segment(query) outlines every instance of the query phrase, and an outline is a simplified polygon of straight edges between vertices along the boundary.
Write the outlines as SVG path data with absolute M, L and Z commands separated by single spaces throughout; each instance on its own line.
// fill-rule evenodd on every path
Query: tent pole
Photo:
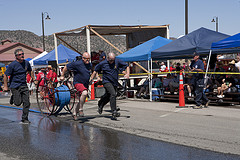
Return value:
M 170 73 L 170 62 L 171 61 L 167 60 L 167 66 Z
M 90 26 L 86 26 L 86 30 L 87 42 L 87 51 L 90 55 L 91 58 L 90 42 L 90 29 L 92 29 L 88 27 Z
M 55 34 L 54 32 L 54 37 L 55 51 L 55 57 L 57 65 L 58 67 L 58 57 L 57 44 L 57 39 Z
M 205 75 L 205 79 L 204 84 L 208 83 L 207 82 L 206 80 L 209 66 L 210 61 L 211 57 L 212 50 L 210 50 L 208 61 Z
M 150 84 L 149 88 L 150 98 L 150 103 L 152 100 L 152 57 L 150 61 L 151 66 L 150 71 L 151 75 L 150 73 Z

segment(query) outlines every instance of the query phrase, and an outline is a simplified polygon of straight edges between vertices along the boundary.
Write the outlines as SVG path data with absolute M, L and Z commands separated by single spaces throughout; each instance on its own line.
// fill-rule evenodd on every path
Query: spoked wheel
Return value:
M 70 96 L 71 96 L 69 104 L 64 106 L 64 109 L 69 112 L 71 113 L 72 110 L 75 103 L 76 97 L 76 92 L 74 88 L 73 82 L 71 80 L 70 82 L 68 78 L 67 80 L 63 82 L 63 85 L 65 85 L 69 88 L 70 92 Z
M 55 114 L 53 113 L 57 110 L 57 106 L 55 104 L 55 93 L 53 85 L 51 81 L 45 79 L 41 79 L 38 84 L 37 87 L 36 94 L 38 106 L 41 113 L 48 114 L 48 115 Z M 45 80 L 44 85 L 41 85 L 40 81 Z

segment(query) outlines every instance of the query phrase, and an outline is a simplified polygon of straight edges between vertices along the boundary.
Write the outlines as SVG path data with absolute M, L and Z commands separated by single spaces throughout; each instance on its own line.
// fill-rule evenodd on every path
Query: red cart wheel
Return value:
M 70 80 L 68 79 L 62 83 L 64 84 L 62 85 L 66 85 L 69 89 L 71 98 L 70 97 L 70 101 L 69 104 L 64 106 L 64 109 L 69 112 L 71 113 L 71 109 L 72 110 L 75 103 L 76 97 L 74 86 L 72 81 L 68 81 Z
M 36 93 L 37 101 L 39 109 L 41 112 L 49 115 L 54 114 L 54 113 L 57 109 L 57 106 L 55 104 L 55 90 L 51 81 L 47 80 L 43 78 L 38 82 Z M 44 82 L 44 85 L 40 85 L 40 83 L 43 79 Z

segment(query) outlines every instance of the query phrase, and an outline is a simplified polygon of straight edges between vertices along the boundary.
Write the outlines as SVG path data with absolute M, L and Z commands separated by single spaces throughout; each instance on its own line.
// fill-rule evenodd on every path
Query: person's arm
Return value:
M 193 68 L 192 71 L 200 72 L 204 72 L 202 71 L 204 70 L 200 69 Z
M 8 91 L 8 78 L 4 73 L 3 81 L 4 79 L 4 86 L 3 91 L 6 91 L 4 92 Z
M 97 73 L 98 72 L 94 71 L 91 76 L 89 81 L 91 84 L 92 81 L 95 77 Z
M 66 78 L 64 76 L 67 71 L 67 66 L 65 66 L 62 71 L 60 78 L 61 82 L 62 81 Z
M 31 76 L 31 78 L 30 82 L 34 82 L 35 80 L 34 72 L 32 71 L 28 71 Z
M 125 71 L 121 72 L 123 73 L 125 78 L 128 79 L 129 79 L 130 70 L 129 66 L 128 66 Z

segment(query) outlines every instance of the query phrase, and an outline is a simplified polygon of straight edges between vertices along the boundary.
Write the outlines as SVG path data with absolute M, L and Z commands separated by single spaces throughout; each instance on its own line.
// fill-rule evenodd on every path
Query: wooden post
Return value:
M 101 38 L 110 45 L 118 51 L 118 52 L 123 53 L 123 52 L 116 47 L 106 39 L 94 30 L 91 28 L 90 29 L 91 31 Z M 149 73 L 149 71 L 147 70 L 138 63 L 136 62 L 132 62 L 135 64 L 146 72 Z
M 94 30 L 91 28 L 90 29 L 91 31 L 101 38 L 107 43 L 118 51 L 118 52 L 123 53 L 123 52 L 116 47 L 106 39 Z
M 88 26 L 86 26 L 86 30 L 87 44 L 87 51 L 90 55 L 91 58 L 91 54 L 90 41 L 90 29 L 93 30 Z
M 56 34 L 54 34 L 54 38 L 55 48 L 55 57 L 57 65 L 58 67 L 58 56 L 57 45 L 57 41 Z

